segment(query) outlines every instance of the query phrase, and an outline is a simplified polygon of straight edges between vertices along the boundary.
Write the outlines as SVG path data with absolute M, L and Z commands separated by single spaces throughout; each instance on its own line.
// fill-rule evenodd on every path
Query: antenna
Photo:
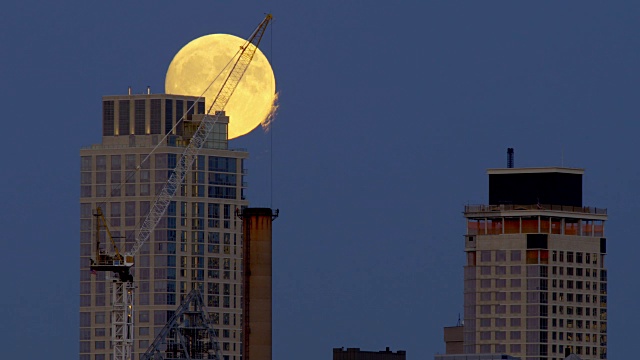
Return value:
M 508 148 L 507 151 L 507 168 L 514 168 L 514 149 L 512 148 Z

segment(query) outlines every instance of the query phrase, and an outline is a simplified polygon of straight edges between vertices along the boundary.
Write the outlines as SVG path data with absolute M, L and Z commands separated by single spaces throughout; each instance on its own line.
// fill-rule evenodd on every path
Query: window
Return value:
M 87 327 L 91 326 L 91 313 L 89 312 L 81 312 L 80 315 L 80 326 L 83 327 Z
M 516 262 L 522 261 L 521 260 L 521 251 L 519 250 L 512 250 L 511 249 L 510 254 L 511 261 Z
M 139 322 L 142 323 L 148 323 L 149 321 L 149 312 L 147 311 L 140 311 L 138 312 L 139 316 Z
M 82 156 L 81 159 L 81 171 L 92 171 L 92 157 L 90 156 Z
M 95 315 L 95 323 L 98 324 L 104 324 L 105 322 L 105 313 L 103 312 L 96 312 Z
M 490 262 L 491 260 L 491 251 L 486 251 L 480 251 L 480 257 L 481 262 Z

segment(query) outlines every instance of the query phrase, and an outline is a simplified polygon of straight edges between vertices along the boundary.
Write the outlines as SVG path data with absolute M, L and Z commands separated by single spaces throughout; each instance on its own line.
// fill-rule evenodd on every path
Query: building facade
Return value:
M 249 153 L 228 149 L 227 133 L 228 117 L 222 116 L 197 158 L 183 185 L 172 200 L 166 213 L 154 230 L 149 240 L 135 257 L 135 265 L 132 270 L 135 284 L 134 355 L 135 360 L 145 351 L 191 289 L 198 288 L 202 291 L 210 317 L 216 327 L 225 360 L 241 359 L 242 323 L 242 223 L 234 214 L 248 205 L 244 192 L 246 186 L 244 162 Z M 96 250 L 95 227 L 95 214 L 98 207 L 102 209 L 114 240 L 121 252 L 126 252 L 133 244 L 136 232 L 173 170 L 204 113 L 204 100 L 186 96 L 159 94 L 130 95 L 103 97 L 103 135 L 101 143 L 85 147 L 80 152 L 80 339 L 80 360 L 109 360 L 112 355 L 110 314 L 111 310 L 110 281 L 111 274 L 102 272 L 92 274 L 89 267 Z M 110 244 L 103 230 L 101 250 L 109 250 Z
M 464 269 L 464 354 L 508 354 L 528 360 L 539 359 L 551 360 L 564 359 L 567 353 L 579 355 L 582 359 L 607 359 L 607 286 L 605 222 L 607 218 L 606 210 L 582 205 L 582 169 L 554 168 L 513 168 L 489 170 L 489 205 L 465 205 L 464 214 L 467 225 L 465 239 L 466 265 Z
M 406 351 L 402 350 L 399 350 L 395 352 L 391 351 L 388 346 L 384 351 L 365 351 L 358 348 L 333 348 L 333 360 L 406 360 Z

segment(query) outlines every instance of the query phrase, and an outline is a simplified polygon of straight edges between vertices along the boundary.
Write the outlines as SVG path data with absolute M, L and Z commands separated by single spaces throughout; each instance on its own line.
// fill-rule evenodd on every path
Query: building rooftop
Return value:
M 583 175 L 585 170 L 581 168 L 555 167 L 531 167 L 527 168 L 499 168 L 487 169 L 487 172 L 489 175 L 494 174 L 512 174 L 535 173 L 555 173 L 578 174 Z

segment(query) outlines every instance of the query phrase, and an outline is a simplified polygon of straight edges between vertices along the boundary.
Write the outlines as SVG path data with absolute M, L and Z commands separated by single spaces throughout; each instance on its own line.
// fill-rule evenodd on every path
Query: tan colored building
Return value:
M 489 205 L 467 205 L 463 211 L 467 222 L 465 246 L 467 261 L 464 271 L 464 354 L 508 354 L 528 360 L 538 359 L 555 360 L 564 359 L 567 349 L 585 359 L 607 359 L 607 271 L 605 266 L 606 244 L 605 232 L 606 210 L 582 205 L 582 169 L 549 167 L 545 168 L 513 168 L 489 170 Z
M 219 341 L 226 360 L 241 359 L 242 327 L 242 221 L 233 214 L 248 205 L 244 192 L 246 186 L 244 162 L 249 153 L 228 149 L 227 132 L 228 117 L 224 118 L 214 126 L 213 131 L 194 163 L 192 170 L 172 201 L 164 217 L 158 224 L 149 240 L 136 256 L 133 274 L 136 285 L 134 323 L 134 359 L 144 352 L 190 290 L 197 287 L 201 289 L 210 317 L 218 330 Z M 135 232 L 167 180 L 204 111 L 204 100 L 186 96 L 150 93 L 141 95 L 103 96 L 103 135 L 101 143 L 85 147 L 80 152 L 80 254 L 80 360 L 110 360 L 110 273 L 91 274 L 89 267 L 95 252 L 95 210 L 100 205 L 120 249 L 125 252 L 133 243 Z M 187 120 L 175 126 L 184 113 Z M 158 143 L 159 147 L 144 161 Z M 110 245 L 103 242 L 102 249 Z
M 463 343 L 463 330 L 464 328 L 461 324 L 456 326 L 448 327 L 444 327 L 445 354 L 463 354 L 464 352 Z

